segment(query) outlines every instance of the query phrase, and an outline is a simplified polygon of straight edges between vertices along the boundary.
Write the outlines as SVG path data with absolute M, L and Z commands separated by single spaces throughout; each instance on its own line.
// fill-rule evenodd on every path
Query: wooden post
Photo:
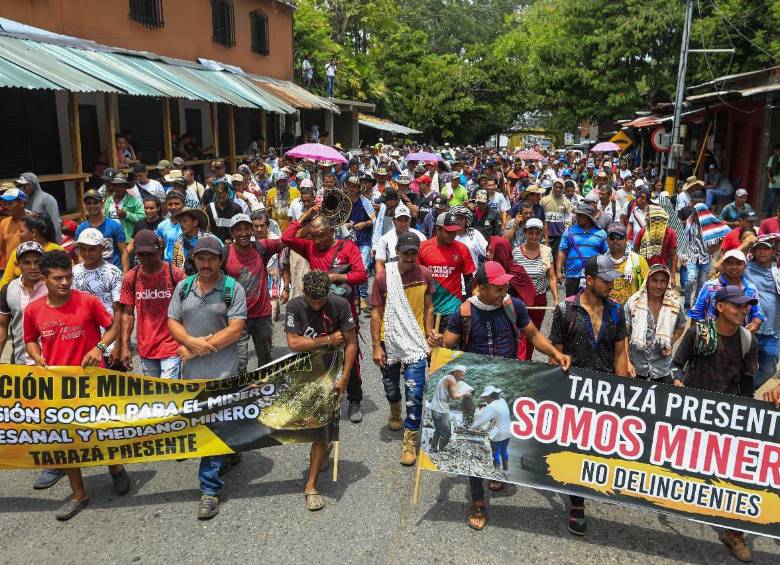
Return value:
M 416 468 L 414 488 L 413 495 L 413 505 L 416 506 L 419 501 L 422 469 L 421 464 L 421 460 L 422 448 L 420 447 L 418 451 L 417 464 Z
M 230 154 L 229 158 L 231 165 L 230 173 L 235 173 L 237 166 L 236 153 L 237 155 L 235 137 L 235 114 L 233 105 L 228 105 L 228 134 L 229 152 Z
M 333 459 L 333 470 L 332 481 L 337 482 L 338 477 L 339 455 L 339 448 L 340 444 L 339 440 L 334 442 Z
M 265 110 L 260 110 L 260 134 L 261 140 L 260 149 L 262 153 L 266 152 L 269 145 L 267 134 L 267 116 Z
M 212 150 L 215 157 L 219 157 L 220 153 L 219 149 L 218 118 L 217 103 L 210 103 L 211 119 Z
M 114 110 L 114 102 L 116 99 L 117 95 L 113 93 L 106 93 L 104 99 L 106 113 L 107 129 L 106 127 L 107 137 L 107 150 L 109 167 L 116 169 L 118 166 L 116 151 L 116 143 L 115 139 L 116 135 L 116 116 Z
M 768 210 L 770 216 L 776 212 L 770 208 L 773 206 L 773 195 L 774 189 L 769 189 L 765 166 L 772 151 L 772 120 L 775 99 L 773 93 L 766 94 L 762 127 L 761 142 L 759 150 L 759 161 L 756 165 L 759 172 L 756 193 L 752 195 L 754 207 L 760 215 L 763 211 L 762 207 Z
M 79 112 L 78 101 L 75 93 L 69 91 L 69 120 L 72 155 L 72 163 L 73 173 L 82 173 L 82 155 Z M 79 213 L 82 218 L 85 217 L 83 206 L 84 180 L 76 180 L 76 185 Z
M 173 158 L 172 135 L 171 114 L 170 102 L 168 98 L 162 98 L 163 112 L 164 147 L 165 159 L 171 161 Z

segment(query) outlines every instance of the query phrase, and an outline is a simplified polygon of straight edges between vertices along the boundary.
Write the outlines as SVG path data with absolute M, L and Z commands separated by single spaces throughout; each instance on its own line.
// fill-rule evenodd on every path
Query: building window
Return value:
M 268 17 L 260 10 L 250 11 L 251 31 L 252 45 L 251 47 L 252 51 L 261 55 L 269 55 L 268 22 Z
M 212 40 L 226 47 L 233 47 L 235 44 L 234 21 L 234 9 L 232 0 L 211 0 L 212 13 L 213 33 Z
M 156 29 L 164 27 L 164 21 L 162 0 L 129 0 L 129 18 L 137 22 L 150 29 Z

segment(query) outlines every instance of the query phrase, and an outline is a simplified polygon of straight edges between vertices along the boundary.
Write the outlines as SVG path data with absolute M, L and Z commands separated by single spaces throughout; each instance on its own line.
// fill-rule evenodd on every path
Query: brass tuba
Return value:
M 324 191 L 320 210 L 320 214 L 328 218 L 334 228 L 341 226 L 347 222 L 350 216 L 352 208 L 352 203 L 348 195 L 342 190 L 337 188 Z

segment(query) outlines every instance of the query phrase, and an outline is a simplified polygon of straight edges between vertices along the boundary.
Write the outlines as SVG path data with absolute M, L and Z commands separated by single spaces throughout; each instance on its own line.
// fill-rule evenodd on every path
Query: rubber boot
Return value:
M 417 452 L 417 443 L 419 436 L 419 432 L 408 430 L 404 430 L 402 452 L 400 460 L 401 465 L 410 466 L 416 464 Z
M 399 431 L 402 425 L 401 412 L 401 401 L 398 402 L 390 403 L 390 414 L 388 422 L 388 429 L 392 431 Z

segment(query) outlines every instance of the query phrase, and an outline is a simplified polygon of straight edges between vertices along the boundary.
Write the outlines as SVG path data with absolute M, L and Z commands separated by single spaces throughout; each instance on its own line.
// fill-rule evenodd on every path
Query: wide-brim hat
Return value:
M 694 176 L 689 176 L 686 180 L 681 189 L 681 191 L 687 191 L 697 186 L 704 187 L 705 183 L 701 180 Z
M 209 222 L 208 217 L 204 211 L 197 208 L 184 208 L 178 212 L 173 216 L 177 219 L 184 215 L 188 215 L 196 219 L 198 223 L 200 229 L 204 231 L 208 230 L 209 226 Z
M 591 202 L 583 202 L 574 209 L 574 215 L 583 215 L 591 219 L 596 224 L 596 209 Z

